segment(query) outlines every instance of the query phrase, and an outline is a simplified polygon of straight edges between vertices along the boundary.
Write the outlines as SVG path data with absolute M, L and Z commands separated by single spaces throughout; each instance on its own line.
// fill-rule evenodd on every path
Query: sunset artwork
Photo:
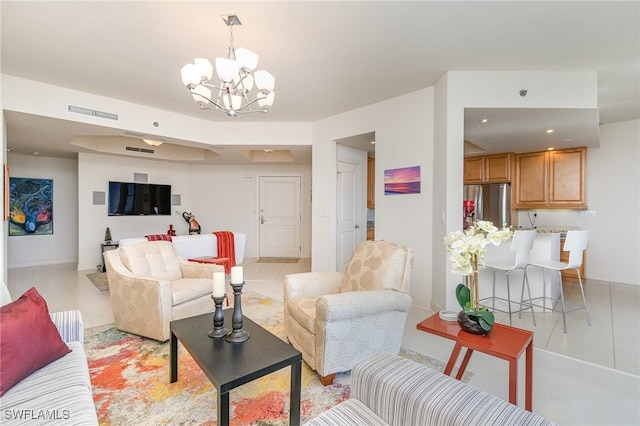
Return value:
M 385 195 L 406 194 L 413 194 L 421 192 L 421 177 L 420 166 L 402 168 L 384 170 L 384 191 Z

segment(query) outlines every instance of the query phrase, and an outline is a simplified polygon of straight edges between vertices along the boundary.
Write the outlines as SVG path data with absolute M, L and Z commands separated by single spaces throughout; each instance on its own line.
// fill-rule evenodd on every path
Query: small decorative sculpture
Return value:
M 189 235 L 201 234 L 201 228 L 199 224 L 192 213 L 188 212 L 183 212 L 182 217 L 187 221 L 189 225 L 189 229 L 188 231 Z
M 111 232 L 109 227 L 107 227 L 105 231 L 105 242 L 107 243 L 111 243 L 112 239 Z
M 167 233 L 170 236 L 176 236 L 176 232 L 173 228 L 173 224 L 170 224 Z

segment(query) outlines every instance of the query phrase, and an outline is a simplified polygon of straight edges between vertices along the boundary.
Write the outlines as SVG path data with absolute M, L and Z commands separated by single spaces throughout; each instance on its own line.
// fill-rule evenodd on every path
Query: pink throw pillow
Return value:
M 37 370 L 62 357 L 71 351 L 61 337 L 50 317 L 47 305 L 45 301 L 35 288 L 31 288 L 17 300 L 0 308 L 0 397 L 16 384 Z

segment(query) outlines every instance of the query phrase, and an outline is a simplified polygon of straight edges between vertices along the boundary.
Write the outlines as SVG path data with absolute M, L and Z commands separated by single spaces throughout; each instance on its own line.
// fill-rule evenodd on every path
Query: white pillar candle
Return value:
M 220 271 L 221 272 L 213 272 L 213 290 L 212 295 L 215 297 L 225 297 L 225 276 L 224 272 Z
M 243 283 L 243 268 L 240 266 L 235 266 L 231 268 L 231 283 L 234 284 L 238 284 Z

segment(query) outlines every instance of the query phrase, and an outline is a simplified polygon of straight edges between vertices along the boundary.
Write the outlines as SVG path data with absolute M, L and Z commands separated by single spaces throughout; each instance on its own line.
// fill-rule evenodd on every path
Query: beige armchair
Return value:
M 213 286 L 213 271 L 224 271 L 224 266 L 218 265 L 188 262 L 178 256 L 172 243 L 167 241 L 156 241 L 124 246 L 104 253 L 105 262 L 115 324 L 117 329 L 165 342 L 170 336 L 169 321 L 212 312 L 215 306 L 211 297 Z
M 412 301 L 409 291 L 412 272 L 413 254 L 411 249 L 392 242 L 382 240 L 362 242 L 355 250 L 345 273 L 333 272 L 313 272 L 287 275 L 284 280 L 284 312 L 286 333 L 290 343 L 302 353 L 303 358 L 320 376 L 325 385 L 331 384 L 337 372 L 349 371 L 355 363 L 381 351 L 399 354 L 405 323 Z

